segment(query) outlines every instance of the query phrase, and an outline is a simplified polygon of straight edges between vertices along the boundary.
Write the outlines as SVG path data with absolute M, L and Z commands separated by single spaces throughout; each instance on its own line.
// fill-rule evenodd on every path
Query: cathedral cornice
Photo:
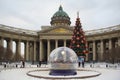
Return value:
M 0 24 L 0 31 L 9 33 L 12 34 L 10 33 L 14 34 L 23 35 L 33 36 L 37 36 L 41 34 L 45 34 L 43 35 L 48 34 L 47 32 L 48 32 L 55 29 L 60 28 L 62 28 L 68 30 L 73 31 L 74 27 L 72 26 L 73 27 L 68 26 L 70 27 L 66 26 L 58 26 L 56 27 L 50 26 L 47 28 L 43 30 L 37 31 L 30 30 L 18 28 L 13 27 L 4 25 L 2 24 Z M 88 36 L 94 36 L 107 34 L 111 34 L 116 32 L 120 33 L 120 25 L 116 25 L 114 26 L 113 26 L 105 28 L 91 30 L 85 31 L 85 35 Z M 61 34 L 63 33 L 48 33 L 51 34 L 51 35 L 54 34 L 52 35 L 57 34 Z M 73 33 L 69 33 L 67 34 L 71 34 Z

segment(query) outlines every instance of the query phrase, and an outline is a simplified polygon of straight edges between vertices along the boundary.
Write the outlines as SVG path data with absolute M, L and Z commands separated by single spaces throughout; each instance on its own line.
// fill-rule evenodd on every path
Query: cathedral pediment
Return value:
M 56 28 L 58 29 L 54 29 L 48 32 L 49 33 L 69 33 L 70 31 L 70 30 L 63 28 Z
M 68 34 L 73 33 L 73 28 L 67 27 L 51 27 L 53 28 L 49 28 L 42 31 L 39 33 L 52 34 Z

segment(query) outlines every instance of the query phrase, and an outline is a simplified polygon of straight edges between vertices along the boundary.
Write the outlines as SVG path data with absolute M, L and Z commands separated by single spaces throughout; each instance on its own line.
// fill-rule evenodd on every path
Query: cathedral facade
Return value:
M 71 40 L 73 32 L 74 26 L 70 26 L 71 23 L 70 18 L 67 13 L 63 10 L 62 6 L 60 6 L 57 12 L 52 16 L 50 24 L 52 25 L 50 26 L 41 26 L 41 30 L 40 31 L 36 31 L 23 29 L 12 27 L 0 24 L 0 45 L 3 46 L 4 44 L 4 40 L 6 40 L 7 44 L 7 48 L 11 48 L 9 49 L 13 50 L 13 40 L 16 44 L 16 54 L 21 54 L 21 42 L 25 43 L 24 44 L 24 59 L 27 61 L 47 61 L 51 51 L 58 47 L 65 46 L 65 47 L 69 47 Z M 113 59 L 113 55 L 116 61 L 120 61 L 120 54 L 116 54 L 112 53 L 112 56 L 111 56 L 109 51 L 114 48 L 116 48 L 120 46 L 120 25 L 115 25 L 117 26 L 113 26 L 105 28 L 93 30 L 85 31 L 85 36 L 86 36 L 89 53 L 87 54 L 86 55 L 86 61 L 104 61 Z

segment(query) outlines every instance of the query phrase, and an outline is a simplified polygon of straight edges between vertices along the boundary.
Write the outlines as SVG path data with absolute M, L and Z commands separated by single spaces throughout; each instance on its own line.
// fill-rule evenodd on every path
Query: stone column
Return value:
M 96 59 L 96 44 L 94 40 L 93 42 L 93 61 L 97 60 Z
M 36 61 L 36 42 L 34 40 L 34 59 L 32 60 Z
M 0 45 L 3 46 L 4 46 L 4 39 L 2 37 L 0 40 Z
M 29 43 L 30 42 L 26 41 L 25 46 L 25 60 L 28 61 L 29 59 Z
M 66 47 L 66 40 L 64 40 L 64 47 Z
M 120 46 L 120 36 L 118 39 L 118 46 Z
M 49 56 L 50 52 L 50 40 L 47 40 L 47 58 Z
M 55 40 L 55 48 L 59 47 L 58 46 L 58 40 Z
M 85 60 L 88 61 L 88 54 L 86 54 Z
M 34 47 L 33 42 L 30 42 L 29 47 L 29 57 L 30 61 L 33 61 L 34 59 Z
M 112 41 L 113 40 L 109 39 L 109 49 L 112 49 Z
M 87 53 L 85 59 L 85 61 L 88 61 L 88 57 L 89 55 L 88 54 L 90 53 Z M 90 46 L 88 44 L 88 43 L 87 41 L 86 46 L 88 46 Z M 89 51 L 89 47 L 88 48 Z
M 16 60 L 19 60 L 19 57 L 17 56 L 21 55 L 21 43 L 22 42 L 18 41 L 16 43 Z
M 12 39 L 11 39 L 7 41 L 7 48 L 13 51 L 13 48 Z
M 43 53 L 42 48 L 43 50 L 43 44 L 41 39 L 39 43 L 39 49 L 40 47 L 39 51 L 40 49 L 39 54 L 39 60 L 42 61 L 43 59 Z
M 101 61 L 103 60 L 103 56 L 104 50 L 104 44 L 102 39 L 101 41 L 101 47 L 100 45 L 101 49 L 100 57 Z

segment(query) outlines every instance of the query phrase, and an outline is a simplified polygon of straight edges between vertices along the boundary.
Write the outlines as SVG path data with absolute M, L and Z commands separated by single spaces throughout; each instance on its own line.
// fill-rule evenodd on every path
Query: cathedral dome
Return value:
M 63 11 L 63 10 L 62 6 L 60 6 L 58 11 L 52 16 L 55 17 L 69 17 L 67 13 Z
M 70 19 L 70 18 L 66 12 L 64 11 L 63 10 L 62 6 L 60 6 L 58 11 L 55 13 L 51 19 L 51 25 L 56 26 L 64 26 L 62 25 L 67 26 L 71 24 Z

